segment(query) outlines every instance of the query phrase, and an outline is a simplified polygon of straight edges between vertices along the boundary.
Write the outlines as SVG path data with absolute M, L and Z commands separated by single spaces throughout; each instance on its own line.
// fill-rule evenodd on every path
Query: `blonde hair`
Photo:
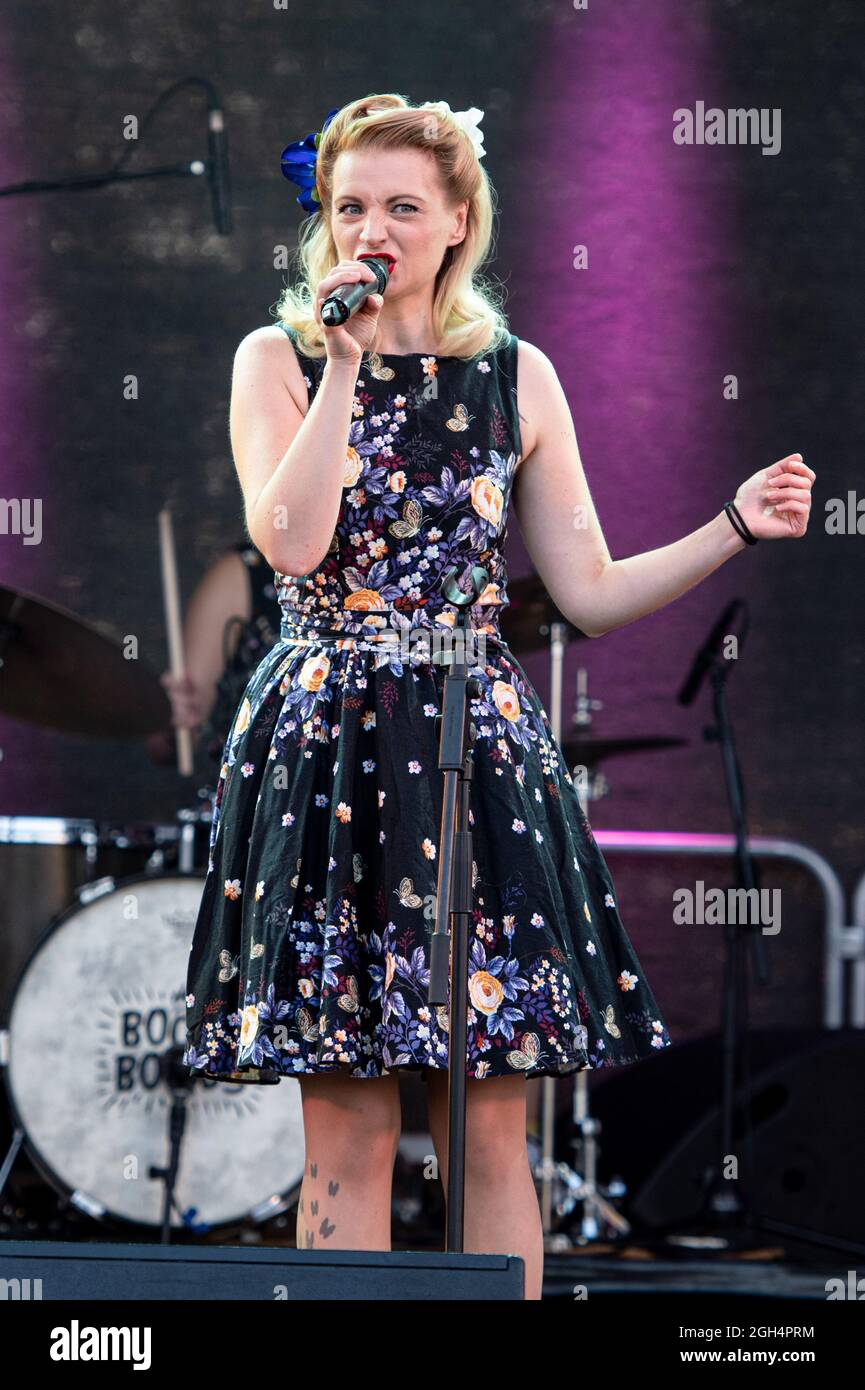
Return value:
M 467 133 L 454 120 L 444 103 L 413 107 L 401 94 L 373 95 L 347 104 L 337 112 L 319 144 L 316 162 L 316 184 L 322 207 L 302 223 L 293 261 L 300 277 L 297 286 L 286 286 L 275 307 L 278 321 L 297 331 L 300 349 L 310 357 L 325 357 L 324 333 L 313 314 L 315 287 L 341 260 L 330 230 L 334 164 L 340 152 L 368 148 L 409 148 L 422 150 L 434 158 L 449 203 L 468 202 L 465 236 L 461 243 L 447 248 L 434 283 L 433 328 L 440 355 L 469 358 L 509 341 L 509 326 L 500 305 L 500 290 L 479 272 L 491 251 L 496 193 Z M 373 368 L 379 371 L 378 332 L 369 349 Z

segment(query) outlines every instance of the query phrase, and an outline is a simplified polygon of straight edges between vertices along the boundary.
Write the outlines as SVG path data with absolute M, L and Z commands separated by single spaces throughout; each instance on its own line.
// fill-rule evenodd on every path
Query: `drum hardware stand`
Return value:
M 167 1167 L 150 1166 L 148 1176 L 152 1179 L 162 1180 L 165 1184 L 160 1243 L 168 1245 L 171 1241 L 171 1209 L 177 1210 L 185 1226 L 193 1224 L 186 1218 L 194 1213 L 194 1208 L 188 1213 L 180 1212 L 174 1198 L 174 1191 L 179 1168 L 183 1136 L 186 1123 L 186 1109 L 189 1093 L 195 1082 L 189 1071 L 183 1064 L 184 1047 L 178 1044 L 170 1048 L 161 1058 L 161 1073 L 171 1095 L 169 1122 L 169 1157 Z M 194 1229 L 203 1230 L 207 1228 L 195 1226 Z
M 453 631 L 461 635 L 452 652 L 431 655 L 432 662 L 446 666 L 441 715 L 435 717 L 440 740 L 438 766 L 444 773 L 443 805 L 440 831 L 435 926 L 430 945 L 430 977 L 427 997 L 431 1007 L 445 1005 L 450 987 L 448 1067 L 448 1169 L 445 1252 L 463 1252 L 464 1234 L 468 951 L 469 928 L 473 907 L 473 871 L 472 838 L 469 815 L 474 750 L 465 746 L 477 736 L 474 724 L 467 723 L 468 701 L 482 694 L 479 680 L 469 676 L 467 641 L 471 639 L 470 610 L 490 580 L 486 568 L 474 564 L 471 570 L 472 593 L 464 593 L 456 584 L 457 568 L 451 568 L 440 583 L 445 598 L 458 609 Z
M 575 709 L 572 724 L 575 728 L 584 730 L 592 728 L 593 712 L 604 709 L 604 701 L 588 695 L 588 671 L 582 664 L 577 671 Z M 595 771 L 586 779 L 579 778 L 575 784 L 584 814 L 588 814 L 588 802 L 607 795 L 609 788 L 609 781 L 601 771 Z M 559 707 L 551 719 L 554 729 L 561 729 L 561 713 Z
M 583 1071 L 575 1073 L 572 1118 L 582 1172 L 564 1163 L 554 1162 L 554 1138 L 556 1078 L 548 1075 L 542 1079 L 541 1110 L 542 1158 L 535 1170 L 535 1178 L 540 1178 L 542 1226 L 547 1247 L 573 1246 L 571 1237 L 553 1236 L 552 1181 L 557 1177 L 569 1193 L 569 1200 L 559 1204 L 556 1216 L 566 1215 L 578 1200 L 582 1206 L 577 1243 L 581 1245 L 599 1238 L 602 1222 L 621 1236 L 631 1232 L 628 1221 L 608 1200 L 613 1188 L 601 1190 L 597 1186 L 600 1122 L 590 1114 L 587 1074 Z M 568 625 L 560 620 L 550 623 L 550 722 L 556 741 L 562 742 L 562 696 L 564 657 Z M 587 671 L 581 667 L 578 674 L 576 722 L 585 728 L 591 724 L 591 710 L 602 708 L 602 701 L 588 698 Z M 578 778 L 576 788 L 584 813 L 589 789 L 582 788 Z M 621 1188 L 617 1186 L 615 1195 L 622 1196 Z
M 196 827 L 208 822 L 208 813 L 200 807 L 194 808 L 180 808 L 176 815 L 180 826 L 177 863 L 178 872 L 191 874 L 195 873 L 198 866 L 196 862 Z M 198 789 L 197 794 L 200 802 L 206 804 L 210 798 L 211 788 L 203 786 Z
M 86 831 L 82 838 L 82 842 L 85 846 L 85 883 L 91 883 L 95 881 L 100 843 L 98 834 Z
M 10 1144 L 0 1170 L 0 1197 L 2 1195 L 18 1155 L 23 1145 L 26 1132 L 14 1116 L 11 1107 L 9 1113 L 13 1121 L 13 1131 Z M 4 1067 L 8 1066 L 9 1048 L 9 1032 L 4 1028 L 0 1033 L 0 1062 Z
M 597 1189 L 593 1187 L 565 1162 L 555 1162 L 549 1167 L 550 1180 L 558 1183 L 562 1194 L 558 1196 L 555 1209 L 559 1219 L 568 1216 L 579 1202 L 585 1203 L 590 1195 L 596 1203 L 606 1224 L 615 1235 L 624 1237 L 630 1233 L 630 1225 L 621 1212 L 597 1194 Z M 568 1234 L 562 1232 L 551 1235 L 545 1242 L 545 1250 L 560 1253 L 574 1248 L 574 1242 Z M 620 1199 L 625 1196 L 627 1190 L 621 1179 L 613 1179 L 606 1190 L 610 1197 Z M 579 1243 L 586 1244 L 588 1239 Z
M 176 813 L 180 828 L 178 846 L 178 858 L 177 863 L 178 871 L 184 873 L 193 873 L 195 864 L 195 827 L 197 819 L 197 812 L 188 808 L 182 808 Z

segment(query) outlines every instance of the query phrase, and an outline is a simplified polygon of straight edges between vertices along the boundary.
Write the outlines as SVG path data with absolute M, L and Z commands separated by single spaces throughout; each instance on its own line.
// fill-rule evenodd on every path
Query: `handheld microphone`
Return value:
M 376 293 L 383 294 L 390 278 L 390 263 L 386 257 L 363 256 L 363 261 L 371 267 L 376 276 L 376 281 L 355 281 L 339 286 L 324 300 L 321 310 L 322 323 L 326 327 L 341 326 L 360 308 L 368 296 Z
M 211 194 L 214 224 L 220 235 L 228 235 L 233 231 L 228 156 L 223 111 L 213 102 L 208 105 L 208 159 L 207 172 Z

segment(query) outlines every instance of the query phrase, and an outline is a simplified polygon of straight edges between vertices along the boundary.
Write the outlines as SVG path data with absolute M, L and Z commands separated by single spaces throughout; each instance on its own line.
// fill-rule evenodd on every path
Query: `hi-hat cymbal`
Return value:
M 509 581 L 506 587 L 509 603 L 500 613 L 500 629 L 509 646 L 515 653 L 536 650 L 548 645 L 550 623 L 558 622 L 568 627 L 568 637 L 576 640 L 587 639 L 585 635 L 562 615 L 551 598 L 537 572 L 514 581 Z
M 568 766 L 580 765 L 590 767 L 604 759 L 614 756 L 681 746 L 688 742 L 685 738 L 674 736 L 635 736 L 611 738 L 589 735 L 584 737 L 572 736 L 562 742 L 561 746 Z
M 0 711 L 7 715 L 61 732 L 116 737 L 142 737 L 171 723 L 171 705 L 155 673 L 139 659 L 126 659 L 119 643 L 69 611 L 31 595 L 0 585 Z

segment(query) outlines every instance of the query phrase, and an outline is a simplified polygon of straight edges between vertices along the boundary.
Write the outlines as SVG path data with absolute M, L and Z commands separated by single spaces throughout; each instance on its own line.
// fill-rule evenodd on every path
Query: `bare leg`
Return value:
M 382 1078 L 359 1078 L 334 1073 L 300 1076 L 306 1154 L 298 1213 L 296 1245 L 298 1249 L 335 1249 L 391 1250 L 391 1196 L 393 1168 L 400 1136 L 401 1118 L 398 1078 L 394 1073 Z
M 542 1137 L 541 1130 L 541 1103 L 543 1087 L 541 1083 L 533 1083 L 527 1086 L 527 1132 L 540 1139 Z
M 525 1262 L 525 1300 L 540 1300 L 543 1275 L 543 1236 L 540 1209 L 529 1164 L 526 1143 L 526 1114 L 527 1082 L 523 1076 L 506 1077 L 467 1078 L 465 1219 L 464 1248 L 466 1252 L 518 1254 Z M 431 1070 L 428 1074 L 427 1096 L 429 1121 L 446 1198 L 447 1172 L 447 1072 Z

